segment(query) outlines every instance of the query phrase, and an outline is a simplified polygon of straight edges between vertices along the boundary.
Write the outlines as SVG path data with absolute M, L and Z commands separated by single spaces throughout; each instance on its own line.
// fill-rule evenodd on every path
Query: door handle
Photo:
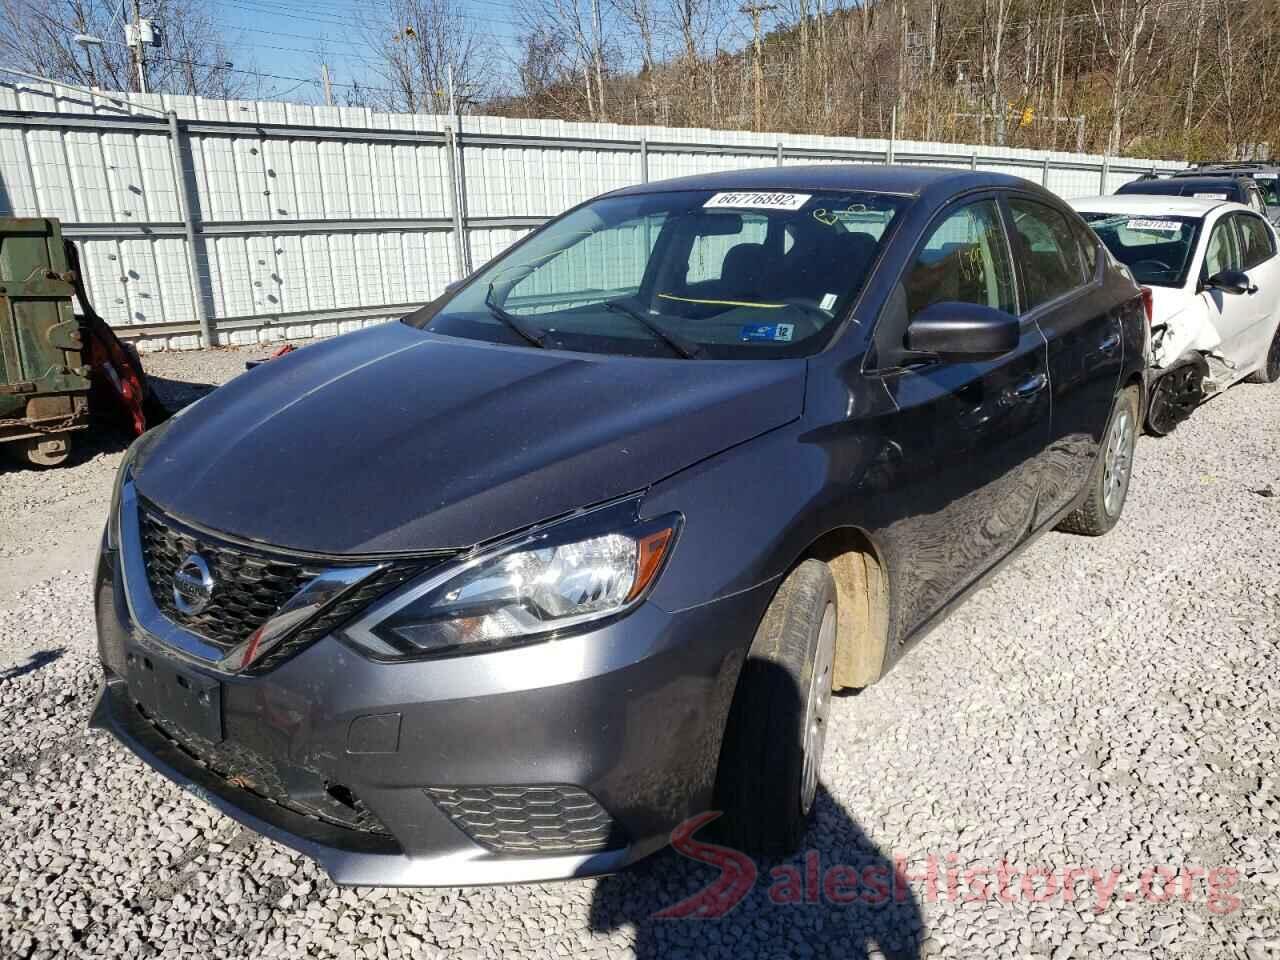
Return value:
M 1007 404 L 1022 402 L 1032 399 L 1042 392 L 1048 385 L 1048 376 L 1044 373 L 1037 373 L 1004 393 L 1003 398 Z
M 1120 345 L 1121 341 L 1121 337 L 1119 333 L 1114 333 L 1105 339 L 1099 344 L 1100 351 L 1104 353 L 1113 353 Z

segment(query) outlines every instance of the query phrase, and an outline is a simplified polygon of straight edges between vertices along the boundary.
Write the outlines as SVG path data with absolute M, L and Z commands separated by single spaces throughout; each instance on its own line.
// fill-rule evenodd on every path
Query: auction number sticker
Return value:
M 704 208 L 717 209 L 729 208 L 766 209 L 773 210 L 796 211 L 811 199 L 812 195 L 804 194 L 769 192 L 722 192 L 716 194 L 704 203 Z
M 1130 230 L 1139 231 L 1180 233 L 1182 225 L 1177 222 L 1148 219 L 1129 219 L 1125 226 Z
M 1224 200 L 1228 198 L 1228 193 L 1212 192 L 1198 192 L 1193 195 L 1195 198 L 1210 199 L 1217 199 Z

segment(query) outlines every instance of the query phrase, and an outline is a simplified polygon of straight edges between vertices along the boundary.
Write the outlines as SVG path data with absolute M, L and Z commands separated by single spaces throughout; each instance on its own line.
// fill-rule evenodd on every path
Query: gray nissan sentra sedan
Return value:
M 713 809 L 723 841 L 753 852 L 784 853 L 800 842 L 818 784 L 831 691 L 871 685 L 966 593 L 1039 532 L 1056 527 L 1097 536 L 1117 523 L 1128 490 L 1148 333 L 1139 289 L 1068 206 L 1028 181 L 980 172 L 827 165 L 716 174 L 623 189 L 570 210 L 404 321 L 329 340 L 249 371 L 135 442 L 120 470 L 97 570 L 96 603 L 105 685 L 93 718 L 156 768 L 251 827 L 318 860 L 339 884 L 465 885 L 611 872 L 662 847 L 679 824 Z

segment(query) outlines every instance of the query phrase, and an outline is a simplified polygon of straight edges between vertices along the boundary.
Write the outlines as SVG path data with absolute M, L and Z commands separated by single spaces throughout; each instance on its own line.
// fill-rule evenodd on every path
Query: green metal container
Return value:
M 82 335 L 73 307 L 74 277 L 70 270 L 58 220 L 30 218 L 0 218 L 0 444 L 11 444 L 33 464 L 48 466 L 63 462 L 69 453 L 71 431 L 83 429 L 88 423 L 89 368 L 84 365 Z

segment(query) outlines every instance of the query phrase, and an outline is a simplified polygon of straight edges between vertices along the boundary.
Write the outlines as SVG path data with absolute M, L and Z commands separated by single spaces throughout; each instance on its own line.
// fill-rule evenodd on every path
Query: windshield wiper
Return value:
M 492 282 L 488 288 L 485 298 L 484 303 L 494 317 L 501 321 L 528 342 L 540 348 L 546 349 L 546 333 L 539 329 L 526 326 L 523 322 L 493 301 L 493 292 L 494 286 Z
M 666 344 L 671 350 L 686 359 L 700 359 L 704 353 L 702 347 L 678 334 L 665 329 L 642 313 L 628 306 L 623 301 L 604 301 L 602 305 L 608 309 L 625 314 L 640 323 L 656 337 Z

